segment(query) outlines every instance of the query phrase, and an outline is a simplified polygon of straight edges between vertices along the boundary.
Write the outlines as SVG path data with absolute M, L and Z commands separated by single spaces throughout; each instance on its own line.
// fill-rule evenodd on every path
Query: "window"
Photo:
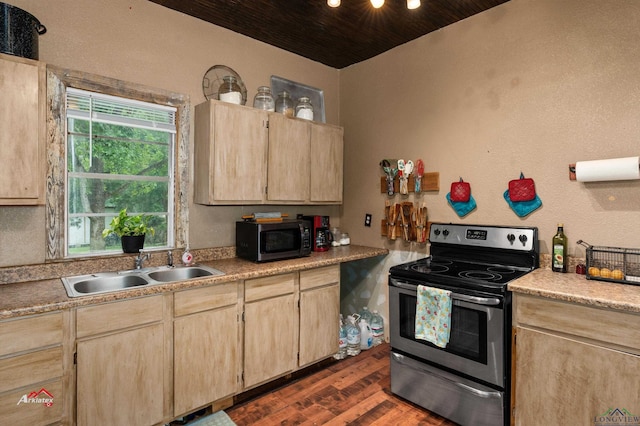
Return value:
M 120 239 L 116 236 L 102 237 L 102 232 L 123 207 L 131 214 L 144 214 L 149 216 L 149 225 L 155 229 L 155 235 L 146 235 L 145 248 L 174 247 L 174 162 L 176 146 L 176 108 L 81 90 L 68 87 L 66 91 L 66 206 L 66 257 L 81 256 L 121 252 Z

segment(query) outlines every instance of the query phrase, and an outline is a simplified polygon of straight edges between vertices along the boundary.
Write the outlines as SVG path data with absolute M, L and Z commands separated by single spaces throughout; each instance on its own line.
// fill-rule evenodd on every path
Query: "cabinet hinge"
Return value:
M 245 314 L 244 310 L 241 314 L 241 320 L 244 324 L 245 320 Z
M 74 352 L 73 360 L 73 364 L 76 365 L 77 363 L 77 352 Z
M 264 123 L 264 127 L 268 129 L 269 127 L 269 120 L 265 120 Z

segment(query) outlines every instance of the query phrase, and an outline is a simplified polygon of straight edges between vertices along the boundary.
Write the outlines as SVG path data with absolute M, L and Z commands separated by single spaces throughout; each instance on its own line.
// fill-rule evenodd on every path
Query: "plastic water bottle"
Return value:
M 334 356 L 335 359 L 340 360 L 347 358 L 347 329 L 345 324 L 343 318 L 342 314 L 340 314 L 339 325 L 339 350 Z
M 366 350 L 370 349 L 373 345 L 373 336 L 369 325 L 366 320 L 360 319 L 359 325 L 361 337 L 360 350 Z
M 384 321 L 382 317 L 377 310 L 372 311 L 371 329 L 373 340 L 373 346 L 377 346 L 384 342 Z
M 360 319 L 364 319 L 367 323 L 367 324 L 371 324 L 372 316 L 372 315 L 367 306 L 365 306 L 360 310 L 359 315 Z
M 347 318 L 346 330 L 347 334 L 347 355 L 352 356 L 358 355 L 361 351 L 360 344 L 361 346 L 361 340 L 360 329 L 356 326 L 354 317 L 350 315 Z

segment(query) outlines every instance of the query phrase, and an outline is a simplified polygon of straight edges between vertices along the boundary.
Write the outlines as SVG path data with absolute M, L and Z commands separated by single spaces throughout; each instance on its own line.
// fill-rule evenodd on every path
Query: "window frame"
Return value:
M 80 258 L 76 256 L 66 256 L 66 105 L 66 91 L 67 87 L 168 106 L 176 108 L 175 156 L 173 160 L 174 186 L 173 208 L 174 224 L 173 234 L 174 248 L 182 248 L 186 246 L 188 231 L 188 172 L 190 117 L 190 105 L 189 96 L 88 73 L 61 68 L 47 64 L 47 136 L 48 140 L 47 155 L 47 177 L 45 226 L 47 230 L 45 261 L 51 261 Z M 86 255 L 87 259 L 114 254 L 113 253 Z
M 67 142 L 66 147 L 67 151 L 70 146 L 70 133 L 69 128 L 70 120 L 81 120 L 89 123 L 89 125 L 105 123 L 157 131 L 170 135 L 170 141 L 168 145 L 169 156 L 168 160 L 169 168 L 167 176 L 144 175 L 140 176 L 106 174 L 102 175 L 89 172 L 78 172 L 69 170 L 69 155 L 66 155 L 66 176 L 65 181 L 68 189 L 73 178 L 94 178 L 103 181 L 114 179 L 132 182 L 168 182 L 167 197 L 168 202 L 166 214 L 166 220 L 168 233 L 166 243 L 160 246 L 154 246 L 153 249 L 166 249 L 174 247 L 174 190 L 176 130 L 176 108 L 172 107 L 99 93 L 67 87 L 66 92 L 66 121 L 67 129 L 66 136 Z M 73 99 L 83 100 L 100 105 L 104 104 L 146 109 L 155 108 L 155 114 L 173 118 L 173 123 L 171 125 L 159 123 L 155 126 L 122 117 L 115 118 L 98 112 L 74 110 L 68 110 L 70 96 Z M 109 223 L 109 216 L 114 217 L 118 212 L 88 213 L 72 214 L 70 210 L 70 191 L 66 190 L 65 195 L 65 230 L 69 233 L 71 217 L 82 218 L 100 216 L 106 217 L 105 228 Z M 117 250 L 89 251 L 89 253 L 74 254 L 70 253 L 70 236 L 68 233 L 65 243 L 65 258 L 92 257 L 121 252 Z M 87 136 L 93 144 L 90 130 Z

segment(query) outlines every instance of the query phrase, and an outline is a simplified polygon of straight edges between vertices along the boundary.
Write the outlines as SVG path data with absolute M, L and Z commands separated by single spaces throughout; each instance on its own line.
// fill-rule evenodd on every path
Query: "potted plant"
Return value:
M 111 234 L 114 234 L 121 238 L 122 248 L 124 253 L 137 253 L 143 248 L 145 236 L 148 233 L 154 236 L 155 229 L 147 225 L 148 216 L 142 215 L 128 215 L 126 207 L 119 212 L 119 215 L 113 218 L 108 228 L 103 231 L 102 235 L 104 239 Z

